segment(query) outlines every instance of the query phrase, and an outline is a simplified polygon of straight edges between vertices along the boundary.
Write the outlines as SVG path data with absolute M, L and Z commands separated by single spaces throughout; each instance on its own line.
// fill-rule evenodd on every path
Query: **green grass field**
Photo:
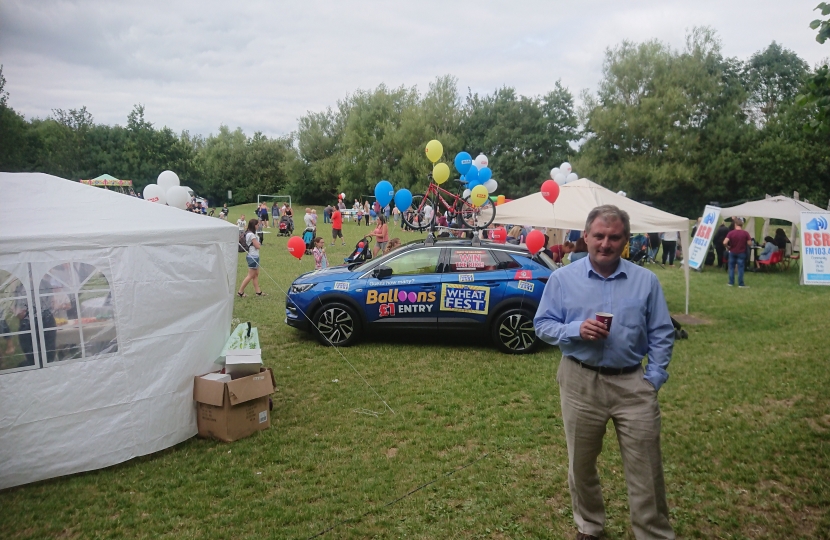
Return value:
M 236 299 L 235 318 L 258 326 L 266 360 L 278 380 L 271 429 L 231 445 L 194 438 L 171 449 L 113 467 L 0 492 L 0 535 L 4 538 L 192 538 L 217 539 L 309 538 L 335 525 L 322 538 L 574 538 L 567 483 L 567 454 L 554 375 L 561 357 L 557 349 L 548 347 L 531 356 L 515 357 L 498 354 L 485 337 L 437 341 L 431 336 L 401 340 L 385 336 L 339 351 L 321 346 L 310 336 L 284 326 L 284 290 L 298 274 L 313 269 L 312 257 L 295 260 L 285 249 L 286 239 L 268 234 L 262 252 L 262 287 L 269 297 Z M 676 343 L 669 380 L 660 393 L 664 464 L 673 525 L 681 538 L 830 538 L 830 368 L 827 288 L 800 287 L 795 271 L 747 275 L 748 289 L 727 288 L 725 271 L 709 270 L 692 276 L 690 312 L 710 324 L 686 327 L 691 338 Z M 625 487 L 616 440 L 610 427 L 599 467 L 608 511 L 607 539 L 631 538 Z M 683 270 L 654 268 L 664 287 L 672 314 L 684 310 Z M 327 247 L 332 264 L 346 256 L 366 228 L 346 223 L 346 246 Z M 396 412 L 390 413 L 339 353 L 355 367 Z M 232 208 L 231 222 L 243 211 L 251 217 L 252 206 Z M 429 485 L 392 505 L 386 504 L 431 481 Z M 238 280 L 246 274 L 244 258 L 240 255 Z M 406 241 L 421 235 L 392 233 Z

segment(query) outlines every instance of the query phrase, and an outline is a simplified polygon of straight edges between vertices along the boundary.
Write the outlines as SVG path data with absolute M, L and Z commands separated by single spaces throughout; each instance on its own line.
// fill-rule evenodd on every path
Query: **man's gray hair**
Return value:
M 614 205 L 602 205 L 591 210 L 586 221 L 585 232 L 587 233 L 590 229 L 592 224 L 597 218 L 601 218 L 605 222 L 621 221 L 624 226 L 624 231 L 627 238 L 630 238 L 630 219 L 628 213 Z

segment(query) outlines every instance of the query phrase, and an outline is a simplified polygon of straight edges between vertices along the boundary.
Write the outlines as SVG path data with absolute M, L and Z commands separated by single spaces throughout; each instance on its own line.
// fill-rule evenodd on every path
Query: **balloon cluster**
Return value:
M 344 201 L 345 199 L 345 193 L 341 193 L 339 194 L 338 195 L 338 200 L 340 201 Z
M 461 196 L 465 198 L 470 197 L 472 203 L 476 206 L 480 206 L 485 203 L 491 193 L 495 192 L 498 188 L 498 182 L 492 178 L 492 172 L 489 166 L 489 161 L 487 157 L 481 153 L 473 160 L 470 154 L 466 152 L 460 152 L 455 156 L 454 163 L 456 169 L 461 176 L 460 180 L 466 184 L 466 188 Z M 501 196 L 503 203 L 503 196 Z
M 394 199 L 396 207 L 403 212 L 412 204 L 413 197 L 411 192 L 407 189 L 401 189 L 396 192 L 392 184 L 386 180 L 381 180 L 375 187 L 374 193 L 376 201 L 371 212 L 378 214 Z
M 172 171 L 166 170 L 159 174 L 156 184 L 148 184 L 144 189 L 142 193 L 144 200 L 183 209 L 187 209 L 187 203 L 191 200 L 191 196 L 188 190 L 180 185 L 179 177 Z
M 551 179 L 555 181 L 559 186 L 578 180 L 578 175 L 572 171 L 572 166 L 568 162 L 564 162 L 558 167 L 554 167 L 550 173 Z

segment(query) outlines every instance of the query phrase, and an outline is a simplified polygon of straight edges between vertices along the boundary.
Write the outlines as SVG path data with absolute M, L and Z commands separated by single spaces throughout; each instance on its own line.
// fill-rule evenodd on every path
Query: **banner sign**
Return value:
M 689 249 L 690 253 L 688 259 L 690 268 L 694 269 L 698 269 L 703 266 L 709 247 L 719 222 L 720 208 L 707 205 L 704 210 L 703 216 L 700 224 L 697 229 Z
M 801 212 L 801 256 L 804 284 L 811 285 L 830 285 L 830 211 L 826 212 Z

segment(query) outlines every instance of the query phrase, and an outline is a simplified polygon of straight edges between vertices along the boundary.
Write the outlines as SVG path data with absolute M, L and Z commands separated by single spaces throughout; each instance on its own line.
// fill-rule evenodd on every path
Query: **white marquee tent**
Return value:
M 233 224 L 40 173 L 0 173 L 4 210 L 0 215 L 0 466 L 0 488 L 112 465 L 174 445 L 196 435 L 196 418 L 192 395 L 193 376 L 210 371 L 230 332 L 237 266 L 237 229 Z
M 496 206 L 495 223 L 516 224 L 559 229 L 570 229 L 583 230 L 589 212 L 597 206 L 609 204 L 617 206 L 629 214 L 632 233 L 665 232 L 680 231 L 681 246 L 686 257 L 689 252 L 689 220 L 640 203 L 618 194 L 587 179 L 581 179 L 562 186 L 557 201 L 552 206 L 539 192 Z M 689 294 L 689 266 L 683 262 L 686 284 L 686 298 L 685 309 L 688 314 Z
M 784 196 L 775 196 L 760 200 L 747 202 L 736 206 L 721 209 L 721 218 L 733 216 L 752 217 L 759 217 L 767 219 L 777 219 L 787 221 L 792 224 L 791 239 L 794 243 L 797 238 L 796 232 L 801 220 L 800 214 L 804 211 L 824 211 L 819 207 L 809 203 Z

